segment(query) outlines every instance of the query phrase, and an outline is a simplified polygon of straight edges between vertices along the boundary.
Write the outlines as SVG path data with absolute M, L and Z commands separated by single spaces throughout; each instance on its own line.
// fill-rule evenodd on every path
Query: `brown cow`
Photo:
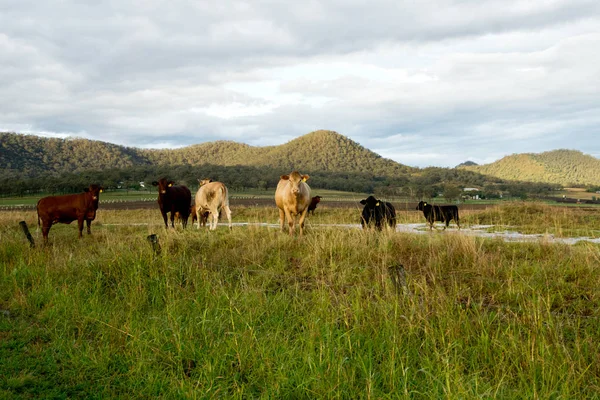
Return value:
M 295 220 L 297 215 L 300 215 L 299 221 L 300 231 L 300 235 L 303 235 L 304 221 L 308 211 L 308 206 L 311 200 L 310 193 L 310 187 L 305 182 L 309 179 L 309 175 L 301 175 L 298 171 L 294 171 L 290 174 L 281 176 L 276 189 L 275 198 L 276 205 L 279 209 L 280 219 L 280 227 L 283 232 L 284 228 L 284 222 L 286 218 L 289 226 L 289 234 L 292 235 L 295 229 Z
M 48 242 L 48 234 L 51 227 L 54 223 L 61 223 L 70 224 L 73 220 L 78 220 L 79 238 L 82 238 L 83 225 L 85 220 L 87 227 L 87 233 L 91 235 L 91 223 L 95 218 L 99 202 L 99 194 L 104 190 L 100 185 L 92 184 L 87 188 L 85 188 L 83 193 L 58 196 L 50 196 L 40 199 L 37 204 L 38 226 L 41 224 L 42 233 L 44 242 Z
M 202 221 L 202 216 L 208 212 L 210 213 L 211 217 L 210 225 L 209 226 L 210 230 L 216 230 L 218 221 L 221 210 L 224 210 L 229 223 L 229 228 L 232 229 L 231 214 L 229 206 L 228 191 L 225 185 L 220 182 L 214 182 L 208 178 L 203 180 L 199 180 L 200 186 L 195 196 L 196 213 L 198 220 L 198 229 L 200 228 L 200 224 Z
M 191 220 L 192 225 L 198 220 L 196 212 L 195 204 L 190 205 L 190 214 L 192 217 L 192 222 Z M 209 213 L 207 210 L 200 215 L 200 225 L 202 226 L 206 226 L 206 223 L 208 219 Z
M 185 186 L 175 186 L 173 181 L 170 181 L 165 178 L 162 178 L 158 181 L 151 182 L 153 186 L 158 186 L 158 204 L 165 223 L 165 227 L 168 228 L 167 213 L 170 213 L 171 226 L 174 228 L 175 213 L 179 213 L 183 227 L 184 229 L 186 227 L 189 216 L 191 201 L 191 191 Z
M 308 207 L 308 211 L 309 215 L 312 211 L 312 215 L 314 215 L 314 210 L 316 209 L 317 205 L 321 200 L 322 197 L 320 196 L 315 196 L 313 197 L 312 197 L 311 201 Z
M 192 225 L 197 221 L 197 217 L 194 204 L 190 205 L 190 210 L 189 215 L 192 219 L 191 223 Z M 201 219 L 200 224 L 205 227 L 208 218 L 209 212 L 207 211 L 202 214 L 201 215 Z M 178 223 L 178 222 L 182 222 L 181 216 L 179 212 L 175 212 L 175 222 Z

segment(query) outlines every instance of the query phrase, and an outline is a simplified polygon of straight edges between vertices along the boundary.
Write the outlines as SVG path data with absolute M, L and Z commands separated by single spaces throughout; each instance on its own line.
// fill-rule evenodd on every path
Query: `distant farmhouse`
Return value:
M 463 199 L 470 199 L 479 200 L 479 194 L 473 193 L 475 194 L 471 194 L 463 195 Z M 469 187 L 465 187 L 464 189 L 463 187 L 463 192 L 477 192 L 481 189 Z

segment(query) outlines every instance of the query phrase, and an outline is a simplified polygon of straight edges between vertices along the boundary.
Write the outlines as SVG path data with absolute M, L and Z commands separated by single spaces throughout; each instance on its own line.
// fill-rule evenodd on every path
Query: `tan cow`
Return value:
M 201 180 L 199 179 L 200 187 L 195 196 L 196 215 L 198 219 L 198 229 L 200 229 L 200 222 L 204 213 L 208 211 L 210 214 L 211 219 L 209 227 L 212 231 L 216 229 L 221 210 L 224 210 L 228 220 L 230 229 L 232 228 L 231 213 L 229 206 L 228 191 L 225 185 L 220 182 L 213 182 L 209 179 Z
M 308 211 L 308 207 L 311 201 L 310 188 L 305 182 L 309 179 L 309 175 L 301 175 L 298 171 L 294 171 L 288 175 L 282 175 L 277 187 L 275 195 L 275 200 L 276 204 L 279 209 L 280 219 L 280 225 L 282 232 L 284 229 L 284 220 L 287 219 L 289 227 L 289 234 L 292 235 L 295 229 L 295 220 L 297 215 L 300 215 L 299 222 L 301 236 L 303 234 L 304 222 Z

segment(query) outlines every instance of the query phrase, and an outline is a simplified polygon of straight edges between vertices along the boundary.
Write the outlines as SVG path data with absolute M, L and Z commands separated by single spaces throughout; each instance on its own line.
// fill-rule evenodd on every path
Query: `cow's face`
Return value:
M 152 185 L 158 187 L 158 191 L 160 195 L 163 195 L 167 193 L 168 188 L 173 186 L 175 182 L 167 180 L 166 178 L 163 178 L 158 181 L 156 181 L 152 182 Z
M 381 218 L 379 213 L 377 212 L 378 206 L 379 208 L 380 202 L 373 196 L 369 196 L 368 198 L 360 201 L 360 204 L 364 205 L 361 218 L 362 220 L 363 227 L 365 230 L 372 220 L 377 226 Z
M 375 207 L 379 206 L 379 200 L 378 200 L 373 196 L 369 196 L 368 198 L 360 201 L 360 202 L 363 206 L 364 204 L 366 208 L 371 210 L 377 208 Z
M 89 187 L 84 189 L 84 191 L 91 194 L 93 200 L 95 200 L 95 201 L 99 199 L 99 194 L 103 192 L 103 187 L 96 184 L 91 184 Z
M 295 171 L 288 175 L 284 175 L 280 178 L 288 181 L 288 185 L 291 187 L 291 191 L 293 195 L 298 195 L 300 192 L 300 188 L 301 184 L 309 179 L 309 175 L 302 175 L 296 171 Z

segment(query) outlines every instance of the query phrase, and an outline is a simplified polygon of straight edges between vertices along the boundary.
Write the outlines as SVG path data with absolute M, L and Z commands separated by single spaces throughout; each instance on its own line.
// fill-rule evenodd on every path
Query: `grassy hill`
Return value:
M 459 166 L 458 168 L 500 178 L 506 180 L 554 183 L 564 185 L 600 185 L 600 160 L 596 158 L 578 151 L 561 149 L 537 154 L 533 153 L 513 154 L 490 164 L 474 166 Z
M 356 172 L 366 172 L 380 176 L 394 176 L 398 174 L 406 174 L 414 169 L 385 158 L 361 146 L 357 143 L 333 131 L 316 131 L 295 139 L 282 145 L 259 147 L 228 141 L 209 142 L 178 149 L 149 150 L 125 147 L 103 142 L 83 139 L 57 139 L 7 133 L 0 133 L 0 169 L 3 173 L 20 172 L 30 176 L 48 172 L 57 174 L 87 170 L 101 170 L 150 165 L 164 166 L 175 165 L 179 166 L 184 165 L 196 166 L 205 165 L 267 167 L 285 171 L 294 169 L 309 171 Z

